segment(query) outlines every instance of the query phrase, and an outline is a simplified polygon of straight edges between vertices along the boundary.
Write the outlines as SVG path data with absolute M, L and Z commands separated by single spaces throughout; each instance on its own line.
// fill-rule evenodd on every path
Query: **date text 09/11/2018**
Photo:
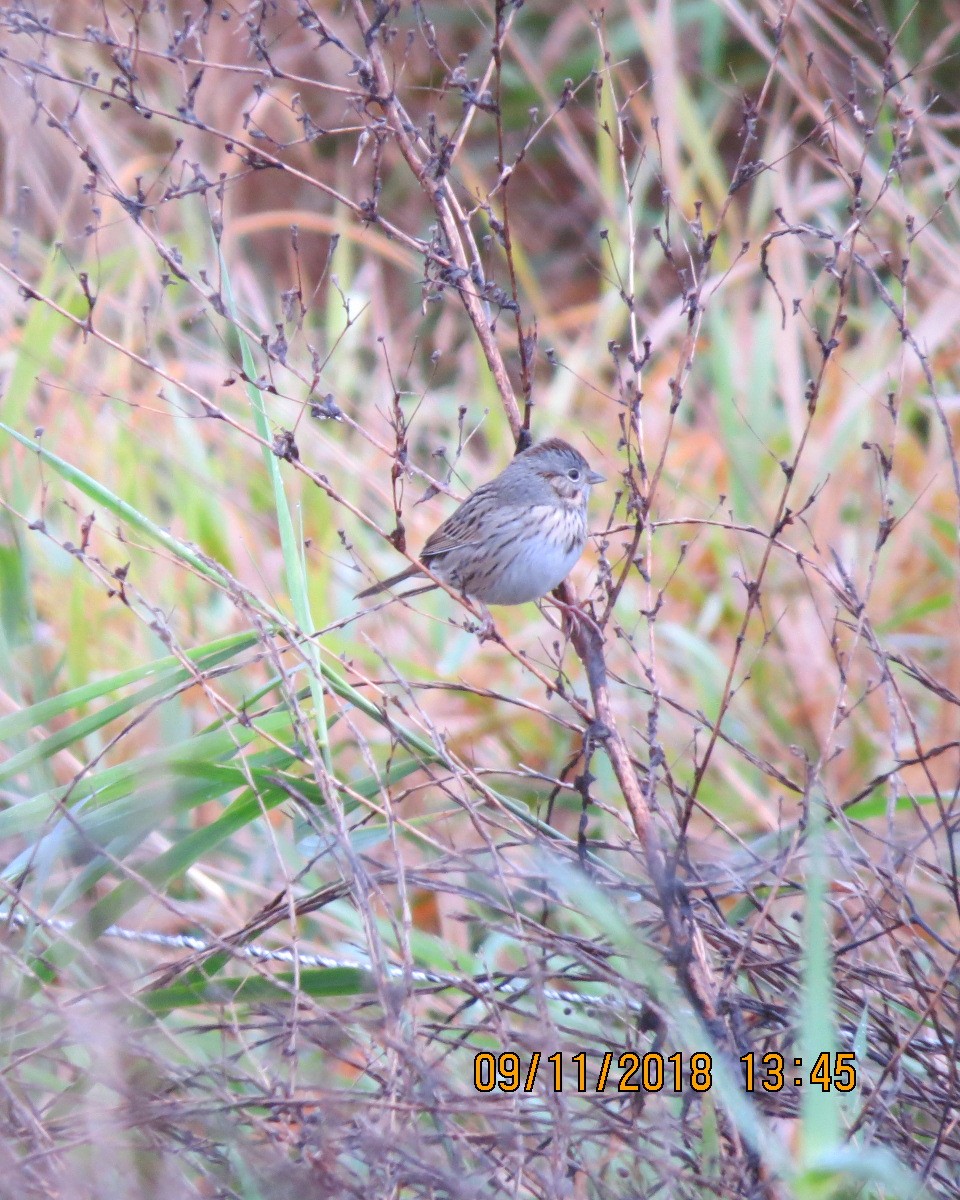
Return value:
M 477 1091 L 532 1092 L 538 1078 L 555 1092 L 568 1091 L 601 1093 L 608 1089 L 624 1093 L 669 1091 L 679 1093 L 688 1088 L 695 1092 L 708 1092 L 713 1085 L 713 1058 L 707 1052 L 697 1052 L 685 1056 L 679 1052 L 665 1057 L 656 1051 L 643 1054 L 627 1051 L 616 1057 L 609 1050 L 591 1067 L 585 1052 L 565 1056 L 559 1051 L 543 1058 L 540 1052 L 533 1052 L 525 1072 L 521 1071 L 520 1056 L 512 1052 L 500 1053 L 480 1052 L 474 1056 L 474 1086 Z M 772 1052 L 759 1056 L 747 1054 L 740 1058 L 744 1091 L 778 1092 L 786 1088 L 818 1087 L 823 1091 L 850 1092 L 856 1085 L 855 1054 L 822 1051 L 806 1073 L 801 1058 L 785 1058 L 783 1054 Z

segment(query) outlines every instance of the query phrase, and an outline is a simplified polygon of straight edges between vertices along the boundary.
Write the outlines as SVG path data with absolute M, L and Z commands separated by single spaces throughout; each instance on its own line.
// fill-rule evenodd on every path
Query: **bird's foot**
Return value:
M 565 634 L 571 637 L 575 623 L 583 623 L 597 635 L 603 638 L 603 633 L 591 614 L 580 603 L 572 603 L 560 598 L 555 591 L 551 597 L 554 604 L 560 611 L 562 620 L 562 627 Z
M 474 604 L 477 609 L 481 618 L 480 622 L 467 622 L 466 627 L 469 632 L 475 632 L 480 642 L 501 640 L 494 624 L 493 618 L 486 606 L 475 600 Z

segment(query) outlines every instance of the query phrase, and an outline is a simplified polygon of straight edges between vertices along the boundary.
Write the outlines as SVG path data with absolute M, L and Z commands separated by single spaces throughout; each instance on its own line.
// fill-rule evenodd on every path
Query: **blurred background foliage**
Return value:
M 958 221 L 960 4 L 615 0 L 599 10 L 557 4 L 65 2 L 7 4 L 0 16 L 3 203 L 0 348 L 0 838 L 4 847 L 4 1157 L 11 1194 L 419 1196 L 840 1196 L 955 1193 L 955 970 L 960 930 L 953 834 L 958 798 Z M 796 1040 L 858 1054 L 859 1086 L 823 1119 L 788 1091 L 754 1096 L 721 1079 L 710 1096 L 580 1094 L 571 1056 L 723 1048 L 676 977 L 692 949 L 670 945 L 644 853 L 590 713 L 585 673 L 551 604 L 497 611 L 502 642 L 479 642 L 463 609 L 445 593 L 358 606 L 354 592 L 397 569 L 466 493 L 504 466 L 515 446 L 502 395 L 460 296 L 475 292 L 535 437 L 565 436 L 608 478 L 591 503 L 594 535 L 573 582 L 603 626 L 611 701 L 678 891 L 717 987 L 730 1050 L 791 1053 Z M 563 1053 L 566 1089 L 478 1092 L 473 1069 L 477 1052 Z M 380 54 L 422 159 L 412 172 L 370 74 Z M 457 208 L 471 270 L 453 271 L 432 193 L 441 182 Z M 806 900 L 811 858 L 827 872 L 825 909 Z M 812 953 L 820 926 L 830 935 L 834 979 Z M 826 823 L 810 855 L 811 807 Z M 818 977 L 837 1019 L 812 1002 Z

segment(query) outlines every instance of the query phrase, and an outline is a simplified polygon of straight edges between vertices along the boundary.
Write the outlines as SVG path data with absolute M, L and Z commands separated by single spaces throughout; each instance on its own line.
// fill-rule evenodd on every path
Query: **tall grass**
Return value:
M 958 727 L 958 94 L 960 4 L 615 0 L 596 11 L 541 2 L 207 5 L 104 4 L 9 3 L 0 14 L 4 202 L 0 259 L 0 770 L 3 1185 L 11 1194 L 436 1197 L 954 1197 L 960 1152 L 955 1126 L 960 906 L 954 845 L 960 775 Z M 355 592 L 404 566 L 452 506 L 529 442 L 563 435 L 609 480 L 593 497 L 591 544 L 560 600 L 496 611 L 497 637 L 480 642 L 471 604 L 443 591 L 357 603 Z

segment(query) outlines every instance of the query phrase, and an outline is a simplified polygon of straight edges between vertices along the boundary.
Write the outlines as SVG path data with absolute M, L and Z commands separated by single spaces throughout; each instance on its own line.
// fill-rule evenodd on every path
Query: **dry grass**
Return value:
M 958 4 L 609 2 L 602 13 L 546 3 L 416 4 L 49 3 L 9 3 L 0 14 L 4 202 L 1 257 L 3 422 L 47 454 L 2 433 L 0 791 L 9 931 L 2 955 L 4 1195 L 789 1197 L 955 1195 L 960 902 L 953 837 L 960 789 L 958 559 Z M 553 602 L 497 612 L 498 640 L 479 644 L 466 607 L 445 593 L 356 607 L 355 590 L 400 568 L 459 499 L 528 439 L 558 434 L 575 442 L 610 480 L 593 499 L 594 539 L 572 581 L 592 624 L 569 625 Z M 711 1091 L 634 1095 L 594 1089 L 604 1055 L 711 1051 L 719 1073 Z M 740 1055 L 811 1050 L 857 1054 L 855 1090 L 743 1090 Z M 477 1053 L 543 1060 L 531 1091 L 475 1088 Z M 118 941 L 116 926 L 199 943 Z M 564 1091 L 545 1063 L 562 1053 Z

